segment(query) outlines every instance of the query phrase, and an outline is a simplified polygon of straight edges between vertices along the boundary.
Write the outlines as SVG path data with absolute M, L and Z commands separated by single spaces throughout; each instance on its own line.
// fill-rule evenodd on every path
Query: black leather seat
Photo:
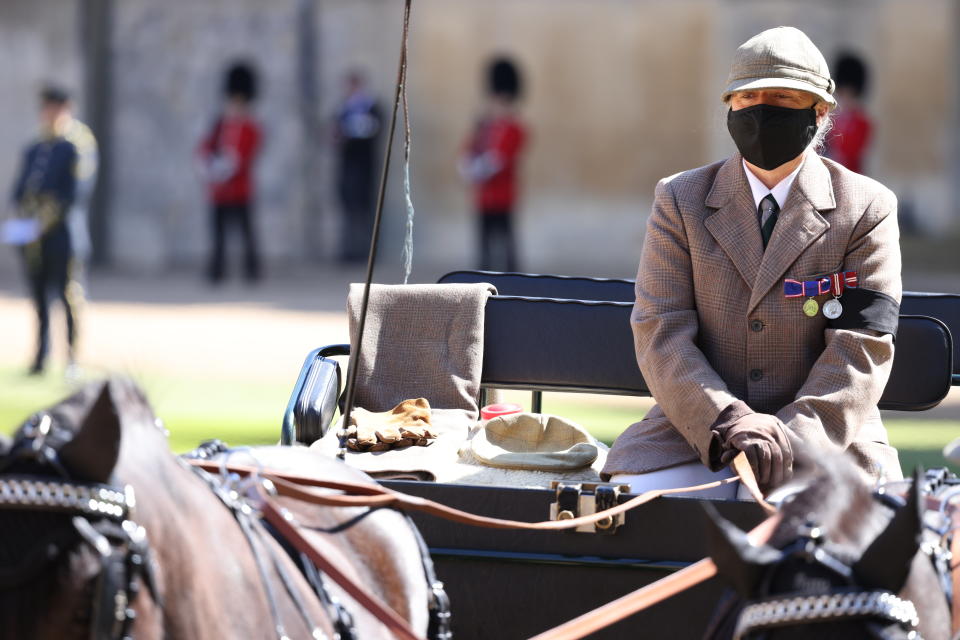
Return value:
M 632 303 L 588 301 L 498 295 L 489 298 L 486 309 L 482 386 L 489 388 L 522 389 L 537 391 L 572 391 L 629 395 L 650 395 L 636 364 L 629 320 Z M 879 405 L 882 409 L 923 410 L 936 406 L 948 393 L 951 382 L 951 336 L 945 325 L 938 320 L 923 316 L 901 316 L 898 330 L 897 347 L 892 374 Z
M 489 282 L 495 285 L 501 295 L 529 296 L 594 301 L 634 302 L 634 280 L 622 279 L 579 277 L 533 274 L 462 270 L 449 273 L 440 278 L 439 282 Z M 946 325 L 954 339 L 952 345 L 952 363 L 953 385 L 960 385 L 960 293 L 935 293 L 904 291 L 900 311 L 901 315 L 922 315 L 938 319 Z M 898 348 L 902 344 L 898 337 Z
M 634 303 L 634 281 L 628 279 L 546 275 L 541 274 L 462 270 L 449 273 L 440 278 L 440 282 L 488 282 L 496 286 L 501 296 L 520 296 L 599 302 Z M 911 373 L 925 367 L 912 350 L 913 341 L 918 340 L 916 322 L 905 323 L 901 320 L 897 336 L 897 352 L 892 373 L 884 395 L 883 408 L 900 408 L 891 405 L 912 405 L 902 400 L 911 395 L 918 381 Z M 942 322 L 946 327 L 948 335 L 960 337 L 960 293 L 928 293 L 917 291 L 904 291 L 900 310 L 901 316 L 929 316 Z M 960 339 L 950 340 L 948 350 L 952 384 L 960 386 Z M 944 363 L 935 356 L 928 365 L 932 369 L 939 368 Z M 933 336 L 938 330 L 931 329 Z

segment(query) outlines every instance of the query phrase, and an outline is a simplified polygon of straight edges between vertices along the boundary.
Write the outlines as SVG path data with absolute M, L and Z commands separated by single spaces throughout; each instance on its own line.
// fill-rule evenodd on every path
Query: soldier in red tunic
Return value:
M 255 282 L 261 275 L 259 254 L 252 217 L 253 190 L 253 164 L 260 145 L 261 134 L 259 126 L 249 109 L 256 96 L 256 80 L 253 70 L 248 65 L 240 63 L 233 66 L 228 72 L 225 85 L 226 103 L 210 132 L 201 143 L 198 151 L 203 176 L 208 186 L 212 209 L 211 223 L 212 245 L 208 273 L 211 282 L 217 285 L 224 277 L 225 243 L 228 228 L 236 227 L 241 231 L 245 246 L 244 269 L 247 282 Z
M 484 114 L 478 121 L 461 154 L 459 166 L 461 175 L 472 184 L 479 223 L 480 239 L 480 268 L 516 271 L 518 267 L 513 227 L 513 217 L 517 200 L 517 165 L 527 134 L 515 111 L 516 103 L 521 93 L 521 80 L 515 65 L 509 59 L 499 58 L 491 64 L 489 74 L 489 97 Z
M 840 106 L 833 117 L 833 127 L 826 140 L 825 155 L 857 173 L 865 173 L 864 159 L 872 137 L 872 123 L 861 101 L 866 88 L 868 76 L 865 64 L 856 55 L 844 54 L 839 57 L 835 67 L 836 96 Z

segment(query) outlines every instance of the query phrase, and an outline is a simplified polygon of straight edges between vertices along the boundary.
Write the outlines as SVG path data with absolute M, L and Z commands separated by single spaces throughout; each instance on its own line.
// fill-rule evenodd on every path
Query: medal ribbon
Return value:
M 844 279 L 840 273 L 836 273 L 831 275 L 831 292 L 835 297 L 839 297 L 842 293 L 844 288 Z
M 847 271 L 833 274 L 814 280 L 801 281 L 794 279 L 784 279 L 784 296 L 788 298 L 809 297 L 831 293 L 835 296 L 840 296 L 844 288 L 857 288 L 858 284 L 857 271 Z

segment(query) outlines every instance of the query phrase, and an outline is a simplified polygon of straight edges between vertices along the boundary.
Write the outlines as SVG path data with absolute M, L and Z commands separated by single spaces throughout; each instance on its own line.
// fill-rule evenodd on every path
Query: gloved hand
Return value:
M 390 411 L 377 413 L 358 408 L 351 412 L 351 423 L 346 432 L 346 446 L 356 451 L 381 451 L 393 448 L 401 448 L 413 445 L 428 446 L 436 436 L 431 430 L 431 410 L 428 402 L 424 397 L 402 401 Z
M 793 456 L 792 447 L 785 427 L 779 419 L 770 414 L 750 413 L 738 419 L 730 425 L 718 431 L 723 449 L 720 460 L 723 465 L 729 464 L 740 450 L 745 453 L 756 476 L 758 484 L 765 494 L 792 478 Z

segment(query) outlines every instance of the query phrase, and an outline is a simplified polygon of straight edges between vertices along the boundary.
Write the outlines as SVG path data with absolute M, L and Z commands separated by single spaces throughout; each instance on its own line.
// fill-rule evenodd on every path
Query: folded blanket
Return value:
M 483 359 L 484 309 L 487 298 L 497 291 L 489 284 L 440 284 L 436 285 L 372 285 L 364 334 L 358 357 L 356 348 L 348 366 L 358 368 L 352 415 L 359 412 L 360 424 L 374 413 L 389 411 L 411 398 L 422 397 L 431 409 L 429 432 L 436 438 L 429 447 L 409 447 L 384 451 L 375 450 L 367 434 L 368 450 L 347 452 L 347 463 L 371 474 L 433 474 L 432 468 L 454 463 L 458 457 L 457 450 L 466 440 L 479 415 L 478 400 Z M 363 292 L 363 285 L 353 284 L 348 299 L 351 344 L 356 345 Z M 331 430 L 313 446 L 330 453 L 337 453 L 339 428 Z
M 497 292 L 490 284 L 465 284 L 409 285 L 372 285 L 363 339 L 358 358 L 351 356 L 350 367 L 358 367 L 354 405 L 374 412 L 387 411 L 406 399 L 422 396 L 436 409 L 460 409 L 471 423 L 480 416 L 477 404 L 482 369 L 483 351 L 484 308 L 487 298 Z M 363 292 L 363 284 L 352 284 L 347 304 L 352 345 L 356 345 Z

